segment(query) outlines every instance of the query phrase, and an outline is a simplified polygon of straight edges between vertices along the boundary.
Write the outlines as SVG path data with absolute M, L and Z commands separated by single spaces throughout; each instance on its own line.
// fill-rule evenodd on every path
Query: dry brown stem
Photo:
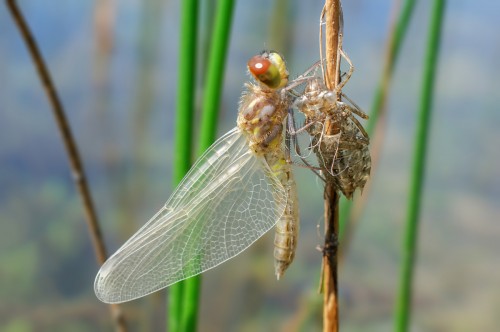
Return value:
M 340 17 L 341 9 L 340 0 L 326 0 L 324 8 L 325 31 L 326 65 L 326 74 L 325 81 L 326 85 L 329 90 L 335 90 L 339 80 L 339 44 L 340 22 Z
M 326 182 L 324 194 L 325 216 L 325 238 L 323 260 L 323 290 L 324 296 L 323 319 L 323 331 L 338 331 L 339 322 L 338 315 L 338 298 L 337 275 L 337 255 L 339 215 L 339 194 L 335 189 L 331 181 Z M 325 30 L 326 66 L 325 83 L 329 90 L 335 91 L 339 81 L 339 73 L 340 69 L 339 56 L 339 41 L 341 10 L 340 0 L 326 0 L 323 12 L 325 20 Z M 325 123 L 326 128 L 328 128 L 328 134 L 334 134 L 336 129 L 331 123 Z
M 337 271 L 337 249 L 339 210 L 338 211 L 339 194 L 336 190 L 331 182 L 327 182 L 325 186 L 324 198 L 325 212 L 325 239 L 323 251 L 323 296 L 324 300 L 323 307 L 323 331 L 338 331 L 339 320 L 338 317 L 338 294 Z
M 34 38 L 15 0 L 7 0 L 6 2 L 14 21 L 18 28 L 30 54 L 50 103 L 67 152 L 70 164 L 72 175 L 83 204 L 87 223 L 91 236 L 97 259 L 100 264 L 104 263 L 107 255 L 101 232 L 90 193 L 77 147 L 67 120 L 63 108 L 48 70 Z M 126 331 L 126 324 L 120 309 L 117 305 L 112 305 L 111 309 L 116 331 Z

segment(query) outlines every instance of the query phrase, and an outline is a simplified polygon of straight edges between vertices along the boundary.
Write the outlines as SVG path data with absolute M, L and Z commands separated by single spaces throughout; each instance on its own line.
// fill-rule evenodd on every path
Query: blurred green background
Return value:
M 110 253 L 115 250 L 162 206 L 171 192 L 172 146 L 178 58 L 179 1 L 96 1 L 44 2 L 24 0 L 19 2 L 51 71 L 79 146 Z M 499 152 L 500 54 L 500 3 L 492 1 L 452 0 L 447 3 L 436 87 L 421 222 L 412 325 L 414 331 L 495 331 L 500 324 L 500 240 L 500 156 Z M 112 329 L 108 308 L 93 295 L 93 280 L 98 269 L 63 146 L 47 101 L 25 47 L 4 4 L 0 8 L 0 331 L 91 331 Z M 399 269 L 402 226 L 405 216 L 409 174 L 427 28 L 431 2 L 422 0 L 418 4 L 395 71 L 388 106 L 388 116 L 379 166 L 374 171 L 368 201 L 340 269 L 341 331 L 390 331 Z M 282 281 L 274 280 L 271 232 L 240 256 L 204 274 L 199 326 L 201 331 L 263 331 L 318 330 L 321 325 L 321 296 L 315 293 L 319 282 L 321 255 L 315 248 L 322 243 L 322 186 L 308 171 L 297 169 L 302 225 L 297 258 Z M 263 49 L 279 50 L 287 58 L 291 76 L 297 76 L 318 58 L 318 23 L 323 1 L 257 1 L 239 1 L 235 8 L 218 133 L 223 134 L 235 125 L 238 97 L 246 80 L 246 59 Z M 344 91 L 364 109 L 369 110 L 382 68 L 390 23 L 394 13 L 394 1 L 344 0 L 344 47 L 357 69 Z M 123 305 L 132 331 L 165 330 L 164 295 L 160 293 Z M 210 9 L 204 5 L 200 27 L 207 32 Z M 200 65 L 206 59 L 206 46 L 200 46 Z

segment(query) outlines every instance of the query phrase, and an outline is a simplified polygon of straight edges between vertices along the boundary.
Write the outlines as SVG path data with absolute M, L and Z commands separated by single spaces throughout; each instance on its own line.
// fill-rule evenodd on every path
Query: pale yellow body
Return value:
M 290 102 L 287 95 L 279 90 L 267 88 L 255 85 L 246 84 L 247 92 L 242 95 L 237 123 L 240 129 L 245 135 L 248 141 L 250 149 L 256 154 L 263 157 L 274 174 L 285 188 L 287 199 L 284 213 L 278 221 L 276 226 L 274 255 L 275 259 L 275 272 L 278 279 L 282 276 L 284 272 L 293 260 L 297 243 L 299 224 L 299 213 L 296 186 L 291 167 L 286 161 L 285 155 L 282 147 L 283 133 L 283 124 Z

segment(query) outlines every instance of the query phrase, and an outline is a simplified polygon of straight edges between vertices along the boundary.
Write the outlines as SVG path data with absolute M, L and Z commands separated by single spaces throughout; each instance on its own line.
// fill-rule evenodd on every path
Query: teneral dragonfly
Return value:
M 293 259 L 297 242 L 298 222 L 298 204 L 294 178 L 282 148 L 283 126 L 291 100 L 285 89 L 288 82 L 288 72 L 281 56 L 274 52 L 264 52 L 248 61 L 248 69 L 258 84 L 246 84 L 246 91 L 241 98 L 237 127 L 222 136 L 199 158 L 160 211 L 151 219 L 104 263 L 97 275 L 94 287 L 97 296 L 102 302 L 117 303 L 138 298 L 210 269 L 237 255 L 277 224 L 275 239 L 275 272 L 279 279 Z

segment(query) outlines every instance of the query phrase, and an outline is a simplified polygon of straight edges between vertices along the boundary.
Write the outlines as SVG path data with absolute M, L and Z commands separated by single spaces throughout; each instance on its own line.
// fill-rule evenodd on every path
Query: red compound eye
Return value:
M 255 76 L 257 76 L 265 74 L 268 70 L 271 65 L 271 62 L 267 59 L 259 55 L 256 55 L 251 58 L 247 63 L 249 71 Z

